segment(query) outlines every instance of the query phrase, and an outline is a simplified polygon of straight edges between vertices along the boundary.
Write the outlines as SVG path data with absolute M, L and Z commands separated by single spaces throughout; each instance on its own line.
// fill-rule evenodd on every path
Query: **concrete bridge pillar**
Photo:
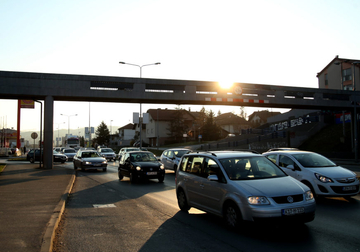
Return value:
M 51 96 L 47 96 L 45 97 L 44 120 L 44 167 L 46 169 L 52 169 L 53 167 L 53 122 L 54 102 L 54 98 Z

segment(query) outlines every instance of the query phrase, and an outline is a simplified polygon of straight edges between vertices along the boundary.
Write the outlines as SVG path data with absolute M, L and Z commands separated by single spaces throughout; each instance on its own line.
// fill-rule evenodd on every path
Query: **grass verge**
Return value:
M 4 169 L 6 165 L 4 164 L 0 164 L 0 175 L 1 173 Z

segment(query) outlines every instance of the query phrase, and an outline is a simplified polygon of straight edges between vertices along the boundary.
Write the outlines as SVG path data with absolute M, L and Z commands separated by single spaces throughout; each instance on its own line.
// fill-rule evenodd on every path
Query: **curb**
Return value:
M 65 209 L 65 205 L 69 195 L 72 189 L 75 182 L 76 176 L 76 174 L 73 174 L 67 187 L 59 202 L 55 208 L 49 222 L 48 222 L 44 235 L 42 239 L 41 249 L 40 252 L 51 252 L 53 248 L 53 244 L 54 238 L 56 233 L 55 232 L 61 219 L 63 213 Z

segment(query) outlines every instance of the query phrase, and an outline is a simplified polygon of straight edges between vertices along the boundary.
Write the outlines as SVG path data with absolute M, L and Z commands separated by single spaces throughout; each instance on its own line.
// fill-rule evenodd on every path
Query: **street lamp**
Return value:
M 159 62 L 149 64 L 141 65 L 140 65 L 129 63 L 123 62 L 119 62 L 119 64 L 123 64 L 130 65 L 134 66 L 139 67 L 140 71 L 140 78 L 142 78 L 142 68 L 146 66 L 157 65 L 162 64 Z M 140 149 L 142 146 L 142 119 L 141 121 L 142 117 L 141 118 L 142 114 L 142 103 L 140 103 L 140 112 L 139 119 L 140 135 Z
M 358 160 L 358 150 L 357 135 L 358 131 L 357 126 L 357 119 L 358 121 L 357 114 L 357 102 L 355 99 L 354 104 L 354 139 L 355 157 L 355 162 L 359 161 Z M 354 61 L 356 62 L 352 62 L 353 68 L 353 91 L 355 91 L 356 90 L 355 85 L 356 85 L 355 78 L 356 74 L 355 69 L 356 71 L 356 65 L 359 64 L 360 64 L 360 61 Z
M 57 125 L 58 133 L 58 137 L 56 142 L 57 148 L 59 146 L 58 141 L 59 143 L 59 129 L 60 131 L 59 125 L 61 124 L 65 124 L 65 122 L 61 123 L 54 123 Z
M 160 62 L 152 63 L 153 64 L 138 65 L 130 63 L 123 62 L 119 62 L 119 64 L 124 64 L 129 65 L 136 66 L 140 68 L 140 78 L 142 78 L 142 67 L 147 66 L 153 65 L 157 65 L 161 64 Z
M 71 115 L 60 114 L 60 115 L 65 116 L 69 117 L 68 118 L 68 137 L 70 134 L 70 117 L 73 116 L 77 116 L 77 114 Z

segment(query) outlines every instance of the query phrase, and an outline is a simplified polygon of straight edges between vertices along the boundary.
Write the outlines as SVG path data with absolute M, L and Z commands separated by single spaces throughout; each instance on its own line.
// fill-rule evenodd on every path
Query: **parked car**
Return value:
M 165 175 L 165 170 L 163 164 L 157 160 L 156 156 L 152 152 L 146 151 L 133 151 L 127 152 L 121 158 L 119 162 L 118 172 L 119 180 L 122 180 L 124 176 L 130 177 L 130 182 L 134 183 L 141 179 L 158 179 L 159 182 L 163 182 Z
M 71 148 L 64 148 L 61 153 L 67 156 L 68 158 L 68 160 L 72 160 L 76 154 L 77 151 L 75 149 Z
M 175 176 L 176 192 L 179 207 L 182 211 L 187 212 L 192 207 L 223 217 L 227 225 L 231 228 L 239 227 L 241 221 L 253 221 L 258 222 L 265 221 L 305 223 L 314 220 L 316 204 L 311 191 L 307 186 L 284 173 L 280 168 L 262 155 L 249 152 L 229 151 L 219 151 L 215 152 L 202 152 L 185 154 L 181 160 Z
M 74 169 L 81 168 L 81 170 L 90 169 L 101 169 L 104 171 L 108 170 L 107 169 L 107 160 L 98 153 L 97 151 L 93 150 L 79 150 L 74 157 L 73 161 Z
M 57 152 L 60 152 L 61 151 L 61 147 L 54 147 L 53 150 Z
M 172 149 L 164 150 L 160 157 L 160 161 L 164 164 L 166 170 L 167 169 L 173 169 L 175 172 L 176 170 L 180 160 L 183 155 L 188 153 L 192 151 L 191 150 L 184 148 L 176 148 Z
M 125 148 L 121 148 L 119 152 L 116 156 L 116 158 L 119 162 L 121 158 L 126 152 L 135 151 L 140 151 L 140 148 L 132 147 L 123 147 Z
M 347 169 L 337 165 L 327 158 L 317 153 L 306 151 L 296 151 L 277 151 L 262 153 L 265 156 L 278 165 L 289 175 L 300 181 L 310 187 L 315 197 L 316 196 L 334 196 L 348 198 L 357 195 L 359 192 L 359 181 L 356 177 L 355 173 Z
M 115 161 L 116 159 L 116 155 L 114 151 L 110 148 L 99 148 L 98 150 L 99 154 L 108 160 L 113 161 L 111 160 Z
M 29 161 L 32 163 L 34 163 L 36 161 L 40 161 L 40 149 L 31 149 L 27 154 L 27 161 Z M 60 153 L 53 150 L 53 161 L 55 162 L 59 162 L 64 163 L 69 160 L 68 159 L 66 155 Z M 34 150 L 35 152 L 35 159 L 34 156 Z M 43 156 L 42 157 L 43 159 Z

